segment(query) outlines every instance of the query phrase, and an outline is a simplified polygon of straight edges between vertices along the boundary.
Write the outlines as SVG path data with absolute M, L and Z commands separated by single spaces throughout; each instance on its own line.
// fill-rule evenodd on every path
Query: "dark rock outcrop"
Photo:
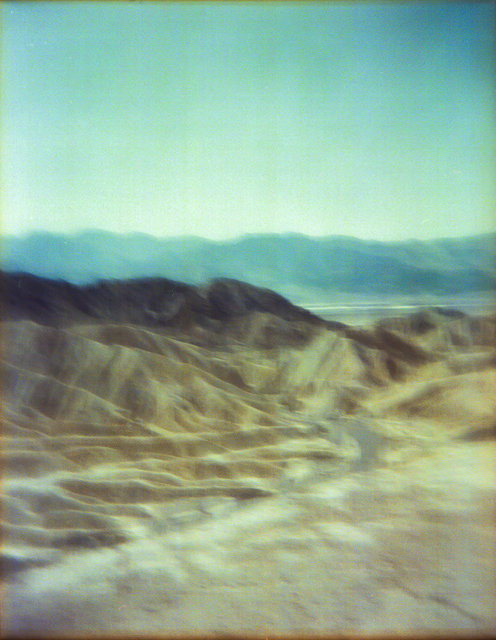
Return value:
M 7 320 L 28 319 L 44 325 L 61 326 L 98 320 L 154 327 L 175 327 L 183 329 L 195 326 L 213 328 L 217 324 L 239 319 L 253 313 L 270 314 L 285 322 L 302 322 L 315 327 L 339 327 L 341 323 L 329 323 L 290 302 L 275 292 L 235 280 L 225 279 L 214 280 L 201 288 L 162 278 L 150 278 L 130 280 L 101 281 L 95 284 L 79 286 L 62 281 L 41 278 L 28 274 L 12 274 L 2 273 L 2 319 Z

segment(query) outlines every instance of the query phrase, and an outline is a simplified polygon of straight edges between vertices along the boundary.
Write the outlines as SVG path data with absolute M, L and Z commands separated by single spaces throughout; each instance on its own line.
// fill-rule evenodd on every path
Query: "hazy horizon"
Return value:
M 44 234 L 71 237 L 88 234 L 113 234 L 123 236 L 147 236 L 157 240 L 186 240 L 190 239 L 215 243 L 231 243 L 246 238 L 258 236 L 262 237 L 271 236 L 302 236 L 312 240 L 324 240 L 334 238 L 343 238 L 365 242 L 392 243 L 424 242 L 444 240 L 460 240 L 489 235 L 496 235 L 496 229 L 487 231 L 470 233 L 462 235 L 453 235 L 433 236 L 429 238 L 408 237 L 385 240 L 348 234 L 333 234 L 313 235 L 300 231 L 262 232 L 243 232 L 236 235 L 223 238 L 210 238 L 196 234 L 168 235 L 157 235 L 146 231 L 138 230 L 122 231 L 93 227 L 88 227 L 65 231 L 51 231 L 46 229 L 34 228 L 18 233 L 1 233 L 6 238 L 12 238 L 23 239 L 33 235 Z
M 496 109 L 494 3 L 291 3 L 185 3 L 3 2 L 1 8 L 2 232 L 11 236 L 40 231 L 69 234 L 90 229 L 128 233 L 145 233 L 159 238 L 191 236 L 220 241 L 253 234 L 300 233 L 312 237 L 347 236 L 371 240 L 395 241 L 479 235 L 495 230 Z

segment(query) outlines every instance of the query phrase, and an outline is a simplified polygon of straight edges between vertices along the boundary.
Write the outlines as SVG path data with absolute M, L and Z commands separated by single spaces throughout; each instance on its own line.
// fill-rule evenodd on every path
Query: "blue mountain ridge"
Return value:
M 286 295 L 291 291 L 343 292 L 375 294 L 454 294 L 479 291 L 493 291 L 496 286 L 496 233 L 467 237 L 385 242 L 359 239 L 345 236 L 311 237 L 295 233 L 246 235 L 232 240 L 216 241 L 190 236 L 171 238 L 160 238 L 142 233 L 122 234 L 97 230 L 89 230 L 65 235 L 38 231 L 24 236 L 3 237 L 1 251 L 1 268 L 7 272 L 23 272 L 43 277 L 64 280 L 74 284 L 89 284 L 99 280 L 153 277 L 162 277 L 195 285 L 216 278 L 232 278 L 271 289 Z

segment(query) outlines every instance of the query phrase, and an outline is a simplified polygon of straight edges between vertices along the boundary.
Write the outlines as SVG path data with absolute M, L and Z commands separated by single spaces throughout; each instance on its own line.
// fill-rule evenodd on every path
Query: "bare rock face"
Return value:
M 172 326 L 187 322 L 201 325 L 209 321 L 225 321 L 255 312 L 268 313 L 286 321 L 303 321 L 315 326 L 326 326 L 326 322 L 309 312 L 292 304 L 288 300 L 272 291 L 234 280 L 224 279 L 215 280 L 203 287 L 197 287 L 161 278 L 151 278 L 123 281 L 103 281 L 92 285 L 78 286 L 62 281 L 55 281 L 26 274 L 2 274 L 3 303 L 2 310 L 4 319 L 27 319 L 46 324 L 67 325 L 90 320 L 105 320 L 149 326 Z
M 270 313 L 286 320 L 305 321 L 318 326 L 324 326 L 323 320 L 303 309 L 292 304 L 282 296 L 268 289 L 258 287 L 232 279 L 216 279 L 200 290 L 208 302 L 211 315 L 223 318 L 229 318 L 236 315 L 241 315 L 255 311 Z
M 160 278 L 129 281 L 103 281 L 96 284 L 79 287 L 63 281 L 55 281 L 26 274 L 3 274 L 2 279 L 3 306 L 2 310 L 4 319 L 29 319 L 44 324 L 65 325 L 94 320 L 107 320 L 157 326 L 176 316 L 183 305 L 183 300 L 188 299 L 192 308 L 198 307 L 199 300 L 195 293 L 194 287 Z

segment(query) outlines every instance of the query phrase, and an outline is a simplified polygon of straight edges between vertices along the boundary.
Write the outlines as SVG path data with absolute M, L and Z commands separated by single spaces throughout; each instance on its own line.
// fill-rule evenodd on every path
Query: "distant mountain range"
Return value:
M 301 301 L 310 294 L 348 293 L 382 295 L 454 294 L 494 290 L 496 286 L 496 234 L 424 241 L 414 240 L 391 242 L 368 241 L 342 236 L 319 238 L 296 234 L 249 235 L 227 241 L 213 241 L 195 237 L 161 238 L 139 233 L 125 235 L 105 231 L 91 230 L 68 235 L 39 232 L 22 237 L 5 237 L 2 242 L 1 267 L 6 272 L 23 272 L 47 278 L 60 279 L 76 284 L 88 284 L 104 279 L 117 279 L 161 277 L 196 285 L 216 278 L 232 278 L 271 289 L 296 301 Z

